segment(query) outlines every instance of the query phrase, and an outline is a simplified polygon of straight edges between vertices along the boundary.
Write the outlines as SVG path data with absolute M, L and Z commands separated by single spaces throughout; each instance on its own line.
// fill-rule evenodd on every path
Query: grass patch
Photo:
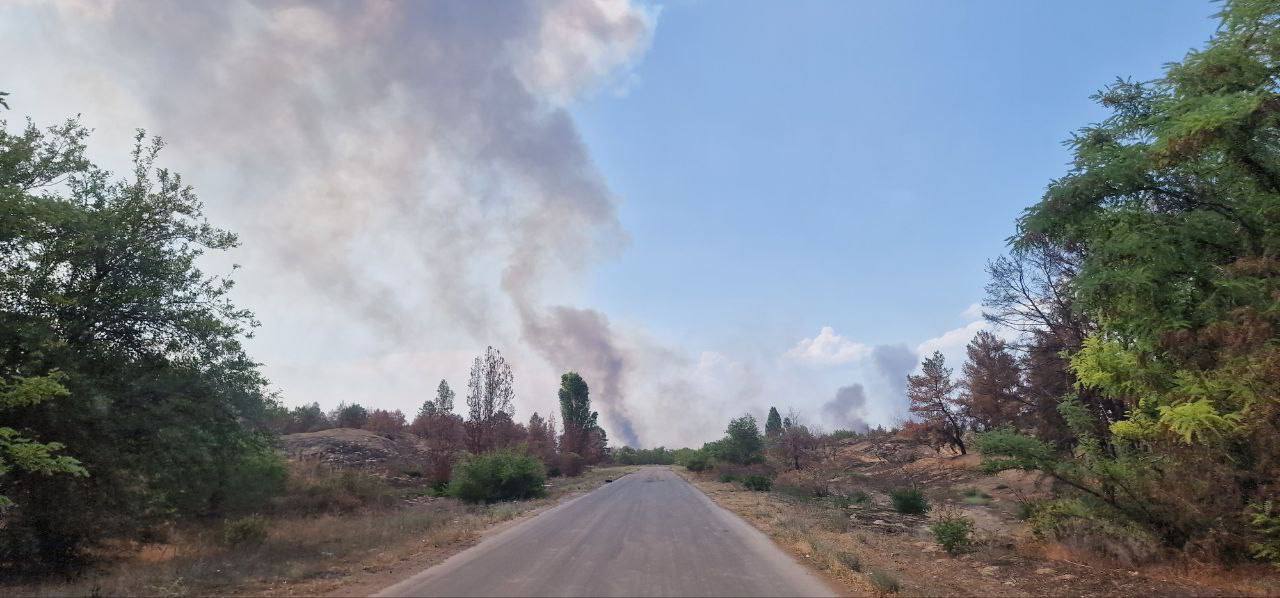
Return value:
M 975 488 L 968 488 L 963 491 L 963 503 L 971 505 L 985 505 L 991 502 L 992 496 Z

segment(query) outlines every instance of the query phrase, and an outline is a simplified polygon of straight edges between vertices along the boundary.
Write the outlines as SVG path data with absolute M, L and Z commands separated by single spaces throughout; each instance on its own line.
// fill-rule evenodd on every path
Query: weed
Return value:
M 963 502 L 972 505 L 983 505 L 987 504 L 991 501 L 992 497 L 988 494 L 976 488 L 968 488 L 963 491 Z
M 840 533 L 848 532 L 851 527 L 851 519 L 841 510 L 835 510 L 827 513 L 823 521 L 823 527 L 829 531 Z

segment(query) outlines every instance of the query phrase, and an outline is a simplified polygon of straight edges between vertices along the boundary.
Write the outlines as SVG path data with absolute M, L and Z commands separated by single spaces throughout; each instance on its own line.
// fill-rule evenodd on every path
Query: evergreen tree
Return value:
M 950 446 L 954 447 L 962 454 L 966 454 L 967 450 L 963 438 L 967 423 L 956 400 L 957 385 L 952 380 L 952 369 L 945 367 L 945 359 L 940 352 L 936 351 L 922 362 L 922 374 L 908 376 L 908 385 L 909 411 L 920 417 L 924 425 L 942 435 Z
M 768 413 L 765 429 L 765 435 L 769 438 L 775 438 L 781 434 L 783 430 L 783 424 L 782 419 L 776 407 L 771 406 Z

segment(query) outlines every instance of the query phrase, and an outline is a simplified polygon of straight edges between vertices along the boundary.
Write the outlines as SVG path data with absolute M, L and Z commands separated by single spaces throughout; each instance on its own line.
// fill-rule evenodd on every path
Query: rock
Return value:
M 999 568 L 995 566 L 988 566 L 980 569 L 979 573 L 984 576 L 994 576 L 999 572 Z
M 1039 575 L 1048 575 L 1056 573 L 1054 569 L 1046 567 L 1035 569 L 1035 573 Z

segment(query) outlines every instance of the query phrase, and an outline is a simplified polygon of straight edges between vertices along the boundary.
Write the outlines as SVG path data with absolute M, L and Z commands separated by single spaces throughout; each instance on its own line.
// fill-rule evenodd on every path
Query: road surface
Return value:
M 668 468 L 647 467 L 503 531 L 437 565 L 380 592 L 378 596 L 831 596 L 832 589 L 814 574 L 803 568 L 756 529 L 718 506 Z

